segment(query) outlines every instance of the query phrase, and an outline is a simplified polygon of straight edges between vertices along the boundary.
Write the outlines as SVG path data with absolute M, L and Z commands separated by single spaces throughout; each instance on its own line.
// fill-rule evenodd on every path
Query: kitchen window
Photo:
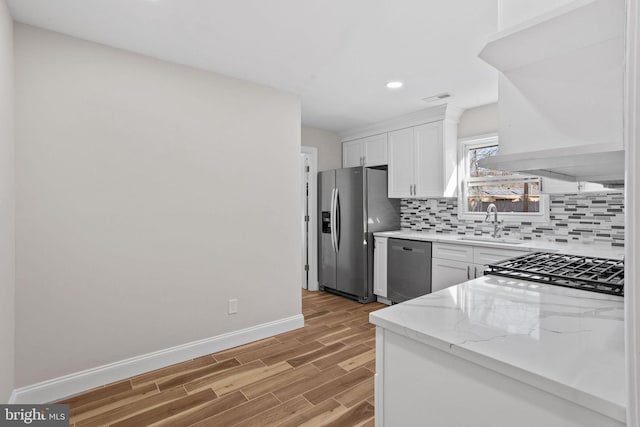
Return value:
M 537 177 L 483 168 L 477 164 L 480 160 L 497 154 L 499 147 L 497 136 L 488 137 L 461 141 L 460 157 L 461 161 L 460 167 L 461 175 L 459 202 L 459 211 L 461 219 L 477 220 L 485 218 L 487 209 L 490 204 L 495 204 L 498 209 L 500 217 L 508 221 L 520 221 L 545 222 L 549 220 L 548 203 L 548 196 L 541 194 L 541 178 Z

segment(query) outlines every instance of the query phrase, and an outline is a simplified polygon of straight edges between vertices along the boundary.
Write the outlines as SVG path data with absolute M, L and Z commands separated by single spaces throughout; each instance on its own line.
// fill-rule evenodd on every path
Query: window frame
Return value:
M 459 185 L 458 198 L 458 217 L 463 220 L 484 220 L 487 215 L 483 212 L 467 212 L 467 195 L 469 171 L 466 160 L 468 151 L 472 149 L 497 145 L 499 146 L 499 139 L 497 134 L 491 134 L 475 137 L 466 138 L 458 140 L 458 181 Z M 549 196 L 541 192 L 539 206 L 540 211 L 536 213 L 532 213 L 520 212 L 516 213 L 506 212 L 498 212 L 499 218 L 509 222 L 526 222 L 549 223 L 550 219 L 549 204 Z M 522 175 L 523 180 L 529 178 L 533 178 L 530 176 Z M 541 177 L 534 177 L 540 179 L 540 187 L 542 190 L 542 181 Z M 503 181 L 511 180 L 508 178 Z

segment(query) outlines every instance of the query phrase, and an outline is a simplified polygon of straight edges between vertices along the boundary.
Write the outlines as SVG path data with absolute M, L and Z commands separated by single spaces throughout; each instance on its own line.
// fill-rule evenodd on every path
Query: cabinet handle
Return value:
M 470 267 L 471 266 L 467 265 L 467 278 L 469 281 L 471 277 L 470 276 Z
M 413 195 L 416 195 L 416 184 L 413 184 Z
M 478 278 L 477 266 L 474 266 L 474 278 Z

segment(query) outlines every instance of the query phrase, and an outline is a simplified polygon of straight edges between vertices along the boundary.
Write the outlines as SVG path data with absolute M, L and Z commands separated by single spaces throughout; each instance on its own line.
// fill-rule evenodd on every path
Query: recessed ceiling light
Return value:
M 399 81 L 391 81 L 385 84 L 388 89 L 397 89 L 402 87 L 403 86 L 403 82 Z

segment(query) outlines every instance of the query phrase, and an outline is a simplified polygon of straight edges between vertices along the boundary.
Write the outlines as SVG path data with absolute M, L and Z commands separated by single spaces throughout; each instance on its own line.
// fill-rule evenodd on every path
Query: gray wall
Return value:
M 0 402 L 7 402 L 14 385 L 14 306 L 15 264 L 14 257 L 15 253 L 14 238 L 14 150 L 13 87 L 13 23 L 4 0 L 0 0 Z
M 342 167 L 342 144 L 339 135 L 333 132 L 309 127 L 302 127 L 301 138 L 301 146 L 318 147 L 318 171 L 322 171 L 340 168 Z
M 497 103 L 493 103 L 465 110 L 460 120 L 458 127 L 458 139 L 494 133 L 497 133 L 498 129 L 498 118 Z
M 301 314 L 299 208 L 300 103 L 297 97 L 266 87 L 137 55 L 16 23 L 16 175 L 17 183 L 16 238 L 16 386 L 21 386 L 182 344 Z M 239 299 L 239 314 L 227 316 L 227 302 L 231 298 Z

